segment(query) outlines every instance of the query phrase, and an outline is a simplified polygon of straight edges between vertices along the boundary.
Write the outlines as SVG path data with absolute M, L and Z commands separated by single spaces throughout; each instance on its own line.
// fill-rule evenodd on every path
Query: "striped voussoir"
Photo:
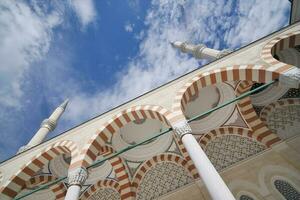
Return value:
M 132 184 L 135 195 L 136 194 L 138 187 L 142 181 L 143 178 L 147 172 L 157 164 L 163 162 L 171 162 L 183 167 L 190 173 L 193 178 L 198 178 L 198 174 L 196 174 L 192 171 L 194 171 L 194 165 L 192 166 L 188 165 L 188 162 L 184 159 L 174 154 L 166 153 L 164 154 L 158 155 L 149 160 L 144 162 L 139 168 L 137 172 L 133 178 Z
M 295 31 L 297 32 L 294 32 L 277 37 L 266 44 L 263 48 L 261 54 L 261 58 L 267 63 L 274 67 L 279 66 L 288 65 L 284 63 L 283 63 L 278 60 L 274 58 L 274 55 L 278 54 L 278 52 L 288 48 L 292 48 L 296 46 L 296 45 L 300 45 L 300 31 Z
M 270 130 L 261 120 L 255 111 L 251 102 L 251 98 L 250 97 L 246 97 L 238 101 L 237 105 L 240 112 L 244 120 L 248 126 L 250 130 L 248 133 L 248 136 L 253 138 L 269 147 L 280 141 L 281 141 L 279 137 Z M 244 92 L 248 91 L 251 87 L 249 87 L 253 84 L 250 82 L 246 82 L 242 81 L 244 82 L 240 82 L 240 85 L 237 87 L 241 87 L 236 91 Z M 237 95 L 239 95 L 238 92 Z
M 201 88 L 218 83 L 229 81 L 238 81 L 242 80 L 247 81 L 251 81 L 263 83 L 272 81 L 279 78 L 279 75 L 287 71 L 293 67 L 291 65 L 287 66 L 286 65 L 282 66 L 274 66 L 254 65 L 248 64 L 250 65 L 236 65 L 225 67 L 223 67 L 202 73 L 201 73 L 190 80 L 180 89 L 175 97 L 172 108 L 172 110 L 175 114 L 174 119 L 177 115 L 182 116 L 187 104 L 191 100 L 193 96 L 197 94 Z
M 133 197 L 133 194 L 131 190 L 131 184 L 128 173 L 127 174 L 126 166 L 125 166 L 123 161 L 120 157 L 116 156 L 117 157 L 112 158 L 109 160 L 113 168 L 117 178 L 119 186 L 120 186 L 120 191 L 121 199 L 128 199 L 131 197 Z M 115 153 L 114 152 L 113 148 L 107 145 L 106 145 L 101 148 L 102 152 L 100 150 L 99 155 L 107 156 L 113 153 Z
M 160 106 L 150 105 L 143 105 L 141 106 L 137 106 L 127 109 L 111 118 L 107 123 L 100 127 L 100 130 L 95 133 L 88 142 L 83 148 L 80 156 L 79 156 L 77 161 L 71 164 L 71 168 L 75 168 L 81 166 L 87 167 L 92 164 L 95 160 L 99 151 L 100 151 L 102 146 L 108 141 L 110 140 L 114 133 L 127 124 L 133 121 L 138 120 L 149 118 L 152 119 L 156 119 L 169 126 L 170 126 L 170 120 L 173 116 L 173 113 L 166 109 Z
M 183 144 L 181 140 L 178 136 L 177 134 L 173 134 L 173 137 L 184 159 L 186 160 L 189 167 L 193 176 L 195 179 L 199 178 L 199 175 L 197 170 L 186 149 Z
M 57 178 L 52 175 L 38 175 L 40 176 L 35 176 L 26 181 L 23 188 L 21 189 L 29 189 L 33 188 L 37 186 L 40 186 L 49 182 L 51 182 L 57 179 Z M 62 183 L 57 183 L 55 184 L 50 186 L 49 188 L 54 194 L 56 198 L 56 200 L 63 199 L 64 199 L 66 192 L 66 188 L 64 184 Z
M 298 98 L 291 98 L 287 99 L 283 99 L 270 104 L 264 107 L 261 112 L 260 117 L 262 121 L 266 123 L 267 121 L 268 116 L 277 108 L 285 106 L 294 105 L 300 105 L 300 99 Z
M 74 142 L 70 141 L 61 141 L 51 145 L 50 145 L 43 150 L 37 155 L 33 157 L 30 161 L 18 170 L 5 184 L 0 190 L 0 199 L 11 199 L 15 197 L 20 191 L 24 186 L 26 182 L 27 181 L 36 174 L 36 172 L 40 169 L 47 163 L 59 155 L 66 154 L 71 154 L 71 158 L 73 159 L 74 157 L 78 156 L 78 150 L 77 146 Z
M 227 126 L 225 127 L 221 127 L 217 129 L 212 130 L 204 135 L 200 138 L 199 143 L 204 150 L 205 150 L 208 143 L 218 137 L 221 137 L 225 135 L 235 135 L 252 139 L 257 139 L 252 137 L 253 135 L 248 133 L 251 131 L 245 128 L 231 126 Z M 266 146 L 266 144 L 259 142 L 260 143 Z
M 92 195 L 100 189 L 109 188 L 113 189 L 117 192 L 120 193 L 120 188 L 119 184 L 115 181 L 110 179 L 104 179 L 106 180 L 101 180 L 96 183 L 88 188 L 85 192 L 81 195 L 80 200 L 85 200 L 92 196 Z
M 49 187 L 53 192 L 55 194 L 56 200 L 62 200 L 64 199 L 67 192 L 67 189 L 64 183 L 60 182 L 61 183 L 58 183 Z

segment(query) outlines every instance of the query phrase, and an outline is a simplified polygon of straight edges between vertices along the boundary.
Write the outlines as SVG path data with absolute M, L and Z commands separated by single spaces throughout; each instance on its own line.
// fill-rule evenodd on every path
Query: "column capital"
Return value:
M 182 121 L 180 122 L 179 122 L 173 126 L 173 128 L 177 135 L 181 138 L 185 135 L 188 134 L 192 134 L 192 130 L 187 121 Z
M 279 83 L 283 86 L 290 88 L 299 88 L 300 80 L 300 69 L 296 67 L 293 67 L 293 68 L 284 73 L 279 76 Z
M 41 128 L 46 128 L 50 131 L 52 131 L 56 128 L 57 124 L 57 122 L 48 118 L 46 120 L 45 118 L 41 124 Z
M 82 167 L 79 168 L 78 168 L 71 170 L 68 174 L 68 184 L 71 185 L 77 185 L 82 186 L 88 177 L 88 172 L 86 168 Z

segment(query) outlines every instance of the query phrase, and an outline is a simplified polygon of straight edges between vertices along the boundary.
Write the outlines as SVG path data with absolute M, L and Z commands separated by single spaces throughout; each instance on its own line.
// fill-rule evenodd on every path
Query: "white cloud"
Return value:
M 71 97 L 71 101 L 70 106 L 64 118 L 75 123 L 77 123 L 94 115 L 102 112 L 108 109 L 145 92 L 163 83 L 198 67 L 198 61 L 185 55 L 179 53 L 170 47 L 169 41 L 179 40 L 183 41 L 200 42 L 210 45 L 214 48 L 218 48 L 223 44 L 227 45 L 233 48 L 243 45 L 265 35 L 278 28 L 288 22 L 283 22 L 284 18 L 283 13 L 287 11 L 289 3 L 284 4 L 279 0 L 270 0 L 265 3 L 259 3 L 255 5 L 243 3 L 245 1 L 239 1 L 239 7 L 235 8 L 234 1 L 213 1 L 209 0 L 185 2 L 171 1 L 166 0 L 162 1 L 152 0 L 152 9 L 148 11 L 145 23 L 149 29 L 143 30 L 144 34 L 139 53 L 125 68 L 118 76 L 115 85 L 104 91 L 97 91 L 93 94 L 88 94 L 81 90 L 75 92 Z M 262 23 L 256 24 L 257 18 L 264 18 L 265 22 L 267 19 L 272 26 L 266 26 Z M 256 27 L 256 35 L 245 33 L 252 27 Z M 271 3 L 276 6 L 273 9 L 265 5 Z M 269 13 L 262 16 L 260 14 L 261 12 Z M 246 25 L 250 27 L 243 27 Z
M 131 23 L 127 22 L 126 23 L 124 27 L 125 31 L 128 32 L 133 32 L 133 29 L 135 25 Z
M 33 9 L 21 1 L 0 1 L 0 60 L 1 58 L 0 67 L 0 104 L 8 106 L 19 106 L 19 98 L 22 94 L 21 86 L 20 84 L 24 71 L 27 70 L 31 63 L 41 59 L 48 52 L 52 35 L 52 28 L 61 23 L 60 16 L 58 12 L 43 12 L 41 7 L 38 7 L 36 3 L 34 3 Z
M 71 0 L 71 4 L 73 7 L 75 12 L 80 20 L 82 26 L 85 27 L 92 22 L 95 21 L 97 14 L 93 0 Z

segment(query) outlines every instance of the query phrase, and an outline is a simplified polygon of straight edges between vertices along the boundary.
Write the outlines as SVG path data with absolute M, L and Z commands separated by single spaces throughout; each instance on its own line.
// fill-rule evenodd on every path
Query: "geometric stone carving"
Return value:
M 282 139 L 286 139 L 291 137 L 299 133 L 300 113 L 300 105 L 291 105 L 287 106 L 283 106 L 275 108 L 269 115 L 267 118 L 267 125 L 269 129 L 273 132 L 278 134 L 278 136 Z
M 276 188 L 282 195 L 283 197 L 284 195 L 285 199 L 290 200 L 299 200 L 300 198 L 300 194 L 292 185 L 285 181 L 281 180 L 275 180 L 274 184 Z
M 120 195 L 115 189 L 109 188 L 102 188 L 98 189 L 93 195 L 89 197 L 89 200 L 119 200 L 121 199 Z
M 217 170 L 221 170 L 227 167 L 232 165 L 237 162 L 243 160 L 264 150 L 266 147 L 252 139 L 245 137 L 234 135 L 223 135 L 225 136 L 218 137 L 212 140 L 207 144 L 205 148 L 205 152 L 208 157 L 214 166 Z
M 192 134 L 192 130 L 191 128 L 187 122 L 188 121 L 182 121 L 180 122 L 176 124 L 175 124 L 173 128 L 176 134 L 180 137 L 182 137 L 186 134 Z
M 145 174 L 137 190 L 137 195 L 136 200 L 145 200 L 156 199 L 161 196 L 176 189 L 193 182 L 195 180 L 191 176 L 185 169 L 185 168 L 170 162 L 165 162 L 161 163 L 158 163 Z
M 73 170 L 68 173 L 68 184 L 71 185 L 77 185 L 82 186 L 85 182 L 88 176 L 88 173 L 86 169 L 82 167 L 78 168 L 77 168 Z

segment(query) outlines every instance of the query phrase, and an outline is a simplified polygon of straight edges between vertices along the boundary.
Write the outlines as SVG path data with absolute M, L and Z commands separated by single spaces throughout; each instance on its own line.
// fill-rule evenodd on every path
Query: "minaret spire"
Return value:
M 233 51 L 231 51 L 226 49 L 224 50 L 217 50 L 209 48 L 205 45 L 203 44 L 193 45 L 195 44 L 190 44 L 186 42 L 174 41 L 176 42 L 171 42 L 171 44 L 173 47 L 181 50 L 181 52 L 188 53 L 192 54 L 195 58 L 201 59 L 205 59 L 214 60 L 222 57 Z
M 39 144 L 42 143 L 45 138 L 49 132 L 53 131 L 56 127 L 59 119 L 61 117 L 65 110 L 68 104 L 69 100 L 67 98 L 63 103 L 58 106 L 50 116 L 50 117 L 45 119 L 41 124 L 40 128 L 33 137 L 27 145 L 21 147 L 18 152 L 19 153 Z

